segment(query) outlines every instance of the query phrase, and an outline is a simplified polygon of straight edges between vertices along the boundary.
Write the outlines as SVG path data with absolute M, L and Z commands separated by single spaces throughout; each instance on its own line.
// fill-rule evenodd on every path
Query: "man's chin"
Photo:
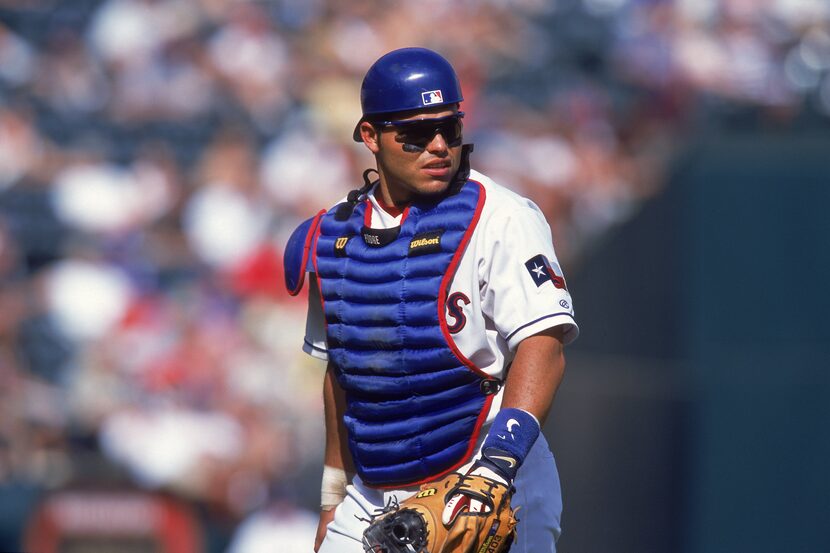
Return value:
M 418 187 L 419 192 L 423 195 L 438 195 L 444 193 L 448 188 L 451 182 L 451 178 L 435 178 L 428 180 Z
M 449 187 L 449 182 L 439 181 L 441 182 L 435 182 L 418 188 L 416 195 L 417 196 L 429 199 L 439 197 L 445 193 Z

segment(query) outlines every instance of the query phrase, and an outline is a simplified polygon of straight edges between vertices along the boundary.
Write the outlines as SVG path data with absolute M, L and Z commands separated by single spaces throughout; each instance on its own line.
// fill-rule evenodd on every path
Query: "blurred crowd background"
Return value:
M 378 0 L 0 0 L 0 551 L 21 551 L 33 514 L 44 498 L 64 490 L 130 490 L 178 500 L 192 513 L 206 551 L 256 552 L 277 535 L 274 551 L 306 552 L 315 527 L 323 438 L 320 385 L 323 367 L 300 352 L 305 303 L 288 297 L 282 284 L 281 249 L 295 225 L 360 185 L 359 173 L 373 161 L 363 147 L 350 140 L 359 113 L 359 82 L 371 62 L 390 49 L 414 44 L 434 48 L 455 63 L 463 83 L 466 141 L 475 143 L 474 167 L 536 201 L 548 217 L 565 273 L 578 273 L 604 240 L 662 191 L 673 163 L 690 138 L 715 128 L 828 130 L 830 118 L 830 4 L 825 0 L 427 0 L 395 3 Z

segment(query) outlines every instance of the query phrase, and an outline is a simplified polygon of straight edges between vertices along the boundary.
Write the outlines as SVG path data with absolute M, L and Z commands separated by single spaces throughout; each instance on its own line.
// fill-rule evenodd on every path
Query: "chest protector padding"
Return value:
M 475 226 L 484 200 L 484 190 L 478 182 L 468 181 L 456 193 L 436 202 L 412 203 L 396 238 L 380 247 L 368 245 L 361 234 L 367 202 L 359 204 L 347 221 L 337 221 L 332 210 L 323 217 L 315 250 L 315 264 L 324 305 L 329 358 L 336 369 L 339 383 L 346 392 L 347 404 L 344 420 L 348 431 L 350 448 L 359 475 L 368 484 L 391 487 L 425 481 L 458 467 L 471 452 L 492 397 L 482 393 L 482 374 L 451 345 L 443 314 L 446 289 Z M 422 235 L 428 237 L 428 248 L 420 248 Z

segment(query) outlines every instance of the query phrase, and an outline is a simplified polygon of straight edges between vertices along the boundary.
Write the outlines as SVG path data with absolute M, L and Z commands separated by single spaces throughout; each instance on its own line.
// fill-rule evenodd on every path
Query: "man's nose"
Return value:
M 439 153 L 448 151 L 449 147 L 445 139 L 442 134 L 438 131 L 433 137 L 429 144 L 427 146 L 427 150 L 431 153 Z

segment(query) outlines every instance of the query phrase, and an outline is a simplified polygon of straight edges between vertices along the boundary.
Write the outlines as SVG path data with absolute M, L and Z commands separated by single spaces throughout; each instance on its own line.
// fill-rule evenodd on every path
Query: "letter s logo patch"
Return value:
M 466 324 L 466 317 L 463 311 L 463 305 L 467 305 L 470 303 L 470 299 L 464 294 L 459 292 L 455 292 L 448 297 L 446 305 L 448 314 L 454 321 L 451 325 L 448 319 L 448 329 L 450 333 L 454 334 L 463 329 Z

